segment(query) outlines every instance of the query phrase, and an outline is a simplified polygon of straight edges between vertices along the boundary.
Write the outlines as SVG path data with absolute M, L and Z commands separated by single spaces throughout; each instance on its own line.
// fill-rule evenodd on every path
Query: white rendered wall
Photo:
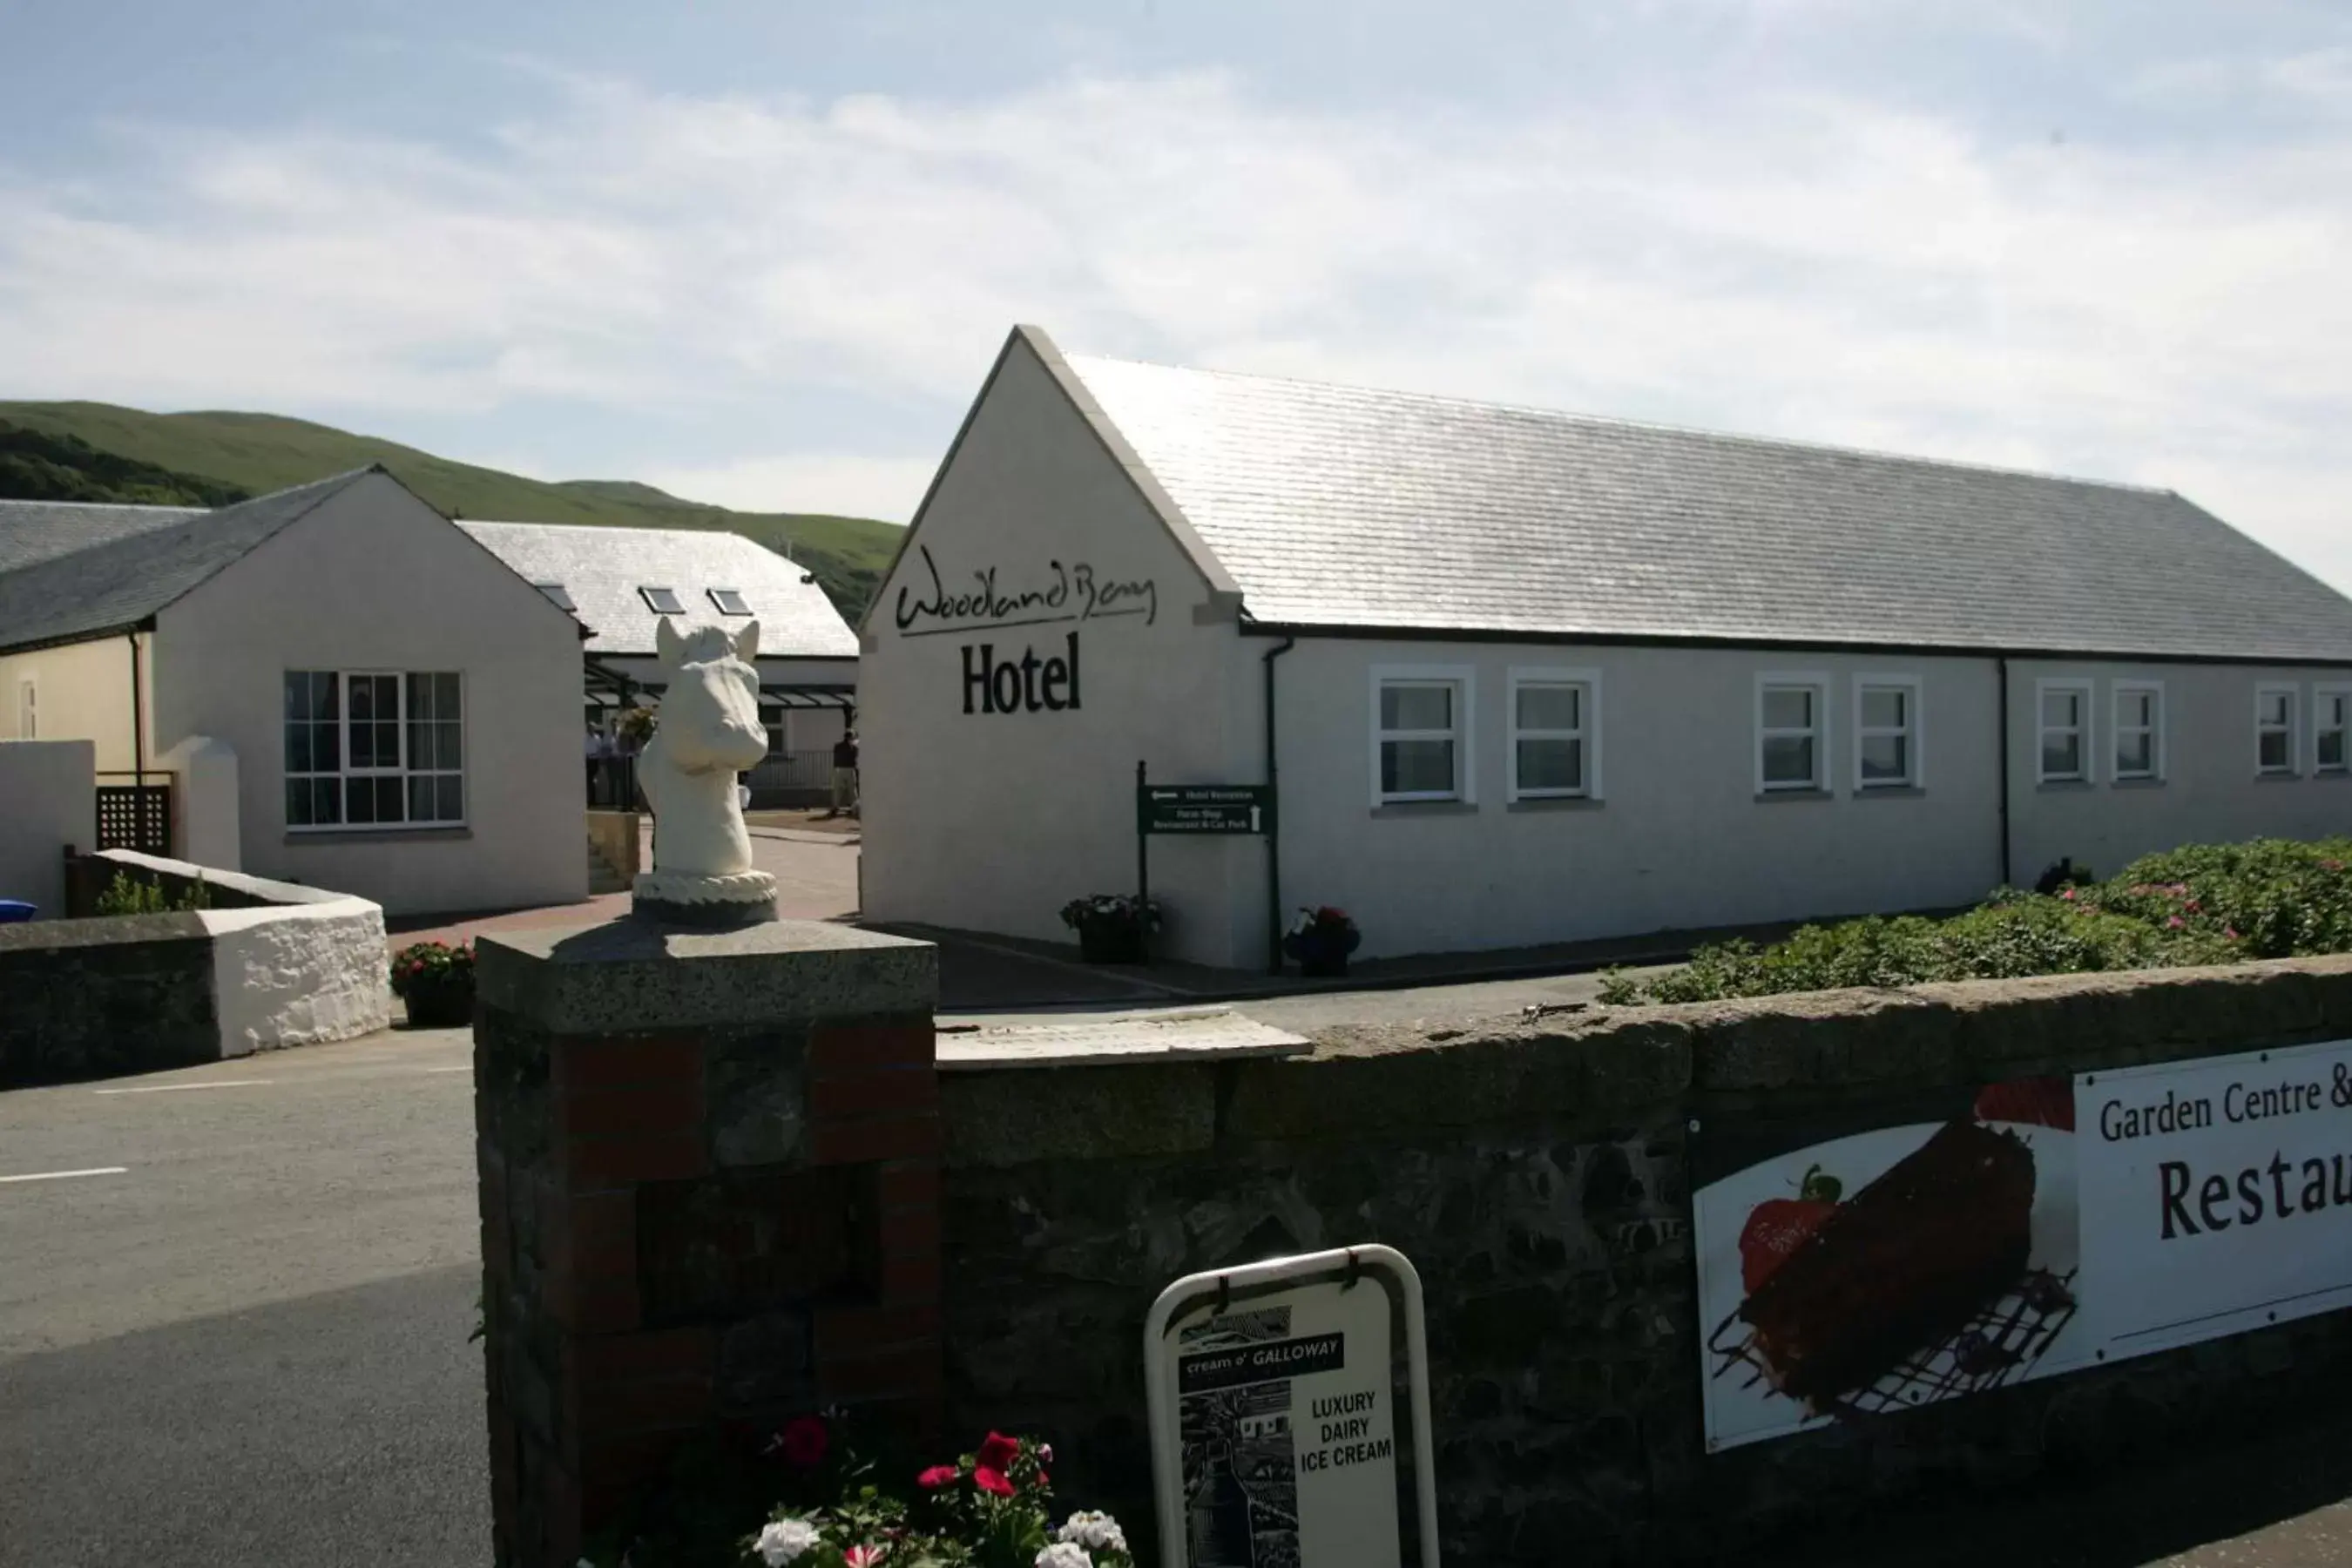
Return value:
M 202 911 L 201 919 L 213 942 L 215 1003 L 225 1058 L 262 1050 L 356 1037 L 390 1026 L 386 939 L 381 908 L 362 899 L 283 908 Z
M 229 870 L 242 870 L 239 774 L 236 752 L 226 742 L 208 737 L 190 737 L 175 745 L 159 760 L 159 766 L 173 775 L 174 850 L 178 858 L 200 865 Z
M 1222 782 L 1257 777 L 1255 709 L 1243 680 L 1246 651 L 1230 624 L 1195 624 L 1210 595 L 1207 584 L 1033 353 L 1014 344 L 861 632 L 860 693 L 863 910 L 866 918 L 1070 941 L 1057 910 L 1076 896 L 1133 891 L 1137 884 L 1134 772 L 1140 758 L 1159 782 Z M 1261 894 L 1265 850 L 1257 840 L 1178 841 L 1155 840 L 1152 885 L 1172 915 L 1163 952 L 1217 965 L 1248 961 L 1235 911 Z M 965 651 L 988 647 L 996 663 L 1064 657 L 1072 632 L 1080 638 L 1080 707 L 1034 710 L 965 712 Z M 956 622 L 922 612 L 937 597 L 924 550 L 950 595 L 978 591 L 977 574 L 993 567 L 1000 596 L 1043 591 L 1084 565 L 1097 584 L 1100 609 L 1133 609 L 1146 600 L 1098 595 L 1109 584 L 1150 584 L 1150 613 L 1072 619 L 1084 595 L 980 618 L 1035 624 L 940 632 Z
M 236 750 L 241 781 L 240 848 L 244 867 L 260 875 L 361 895 L 395 912 L 461 910 L 580 900 L 586 896 L 581 731 L 581 658 L 574 623 L 482 547 L 385 476 L 376 474 L 344 490 L 158 616 L 155 732 L 171 742 L 193 734 L 218 737 Z M 458 671 L 464 676 L 467 822 L 463 828 L 355 830 L 317 834 L 289 831 L 283 804 L 282 675 L 290 669 Z
M 2352 671 L 2242 666 L 2012 660 L 2010 667 L 2014 879 L 2026 885 L 2063 856 L 2108 877 L 2139 856 L 2187 843 L 2239 841 L 2257 837 L 2307 838 L 2352 832 L 2352 773 L 2317 772 L 2312 704 L 2315 686 L 2352 686 Z M 2050 681 L 2087 681 L 2092 685 L 2091 779 L 2082 784 L 2039 782 L 2037 692 Z M 2116 779 L 2113 723 L 2117 680 L 2161 683 L 2165 700 L 2164 778 L 2158 784 Z M 2255 692 L 2272 685 L 2294 689 L 2298 725 L 2293 776 L 2263 777 L 2256 769 Z
M 101 771 L 128 773 L 134 768 L 131 637 L 124 636 L 0 657 L 0 739 L 89 740 L 96 746 L 96 767 Z M 37 692 L 37 736 L 20 735 L 19 685 L 29 679 Z M 149 721 L 146 760 L 152 764 L 152 668 L 148 648 L 141 654 L 142 700 Z
M 1303 638 L 1278 662 L 1285 904 L 1339 904 L 1360 921 L 1364 956 L 1503 947 L 1812 916 L 1954 906 L 1975 900 L 1999 881 L 1997 686 L 1991 660 L 1678 648 Z M 1461 671 L 1468 676 L 1472 803 L 1374 806 L 1372 672 L 1377 666 Z M 1509 802 L 1507 700 L 1512 668 L 1597 672 L 1601 800 Z M 1800 797 L 1759 795 L 1756 751 L 1757 679 L 1767 672 L 1828 679 L 1827 791 Z M 1883 794 L 1855 788 L 1853 689 L 1862 675 L 1919 680 L 1921 788 Z

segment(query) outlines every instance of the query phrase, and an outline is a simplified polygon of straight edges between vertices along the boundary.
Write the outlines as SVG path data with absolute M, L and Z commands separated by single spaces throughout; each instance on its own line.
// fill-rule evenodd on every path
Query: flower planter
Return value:
M 1140 963 L 1146 961 L 1141 930 L 1134 925 L 1094 922 L 1078 927 L 1079 942 L 1083 961 L 1092 963 Z
M 1360 943 L 1360 931 L 1350 930 L 1341 932 L 1312 931 L 1286 935 L 1283 944 L 1285 952 L 1298 963 L 1302 976 L 1312 978 L 1346 976 L 1349 956 Z
M 412 984 L 404 997 L 410 1026 L 417 1028 L 456 1027 L 470 1025 L 474 1013 L 475 986 L 470 977 L 461 981 L 423 984 Z

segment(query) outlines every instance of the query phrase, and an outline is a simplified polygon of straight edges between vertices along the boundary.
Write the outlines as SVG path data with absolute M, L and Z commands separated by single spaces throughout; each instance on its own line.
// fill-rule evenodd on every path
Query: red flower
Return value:
M 918 1484 L 926 1490 L 935 1490 L 952 1484 L 960 1478 L 961 1470 L 954 1465 L 941 1465 L 924 1469 L 918 1477 Z
M 823 1461 L 829 1448 L 830 1433 L 824 1420 L 816 1415 L 803 1415 L 787 1423 L 779 1436 L 776 1445 L 789 1465 L 801 1469 L 813 1468 Z
M 972 1479 L 980 1489 L 998 1496 L 1009 1498 L 1015 1495 L 1016 1488 L 1004 1474 L 993 1468 L 982 1465 L 975 1468 Z
M 417 960 L 412 963 L 410 971 L 412 976 L 420 975 L 424 973 L 426 966 L 423 960 Z
M 976 1456 L 978 1466 L 998 1470 L 1008 1470 L 1019 1455 L 1019 1443 L 1017 1439 L 992 1431 L 981 1446 Z

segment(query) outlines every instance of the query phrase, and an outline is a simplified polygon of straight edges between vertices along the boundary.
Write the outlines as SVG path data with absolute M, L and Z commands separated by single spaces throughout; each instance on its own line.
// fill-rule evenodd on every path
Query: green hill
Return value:
M 202 501 L 225 489 L 260 494 L 378 462 L 445 512 L 467 518 L 594 525 L 715 529 L 739 532 L 806 565 L 853 625 L 878 586 L 904 530 L 877 520 L 817 514 L 740 512 L 687 500 L 632 481 L 584 480 L 551 483 L 454 461 L 394 443 L 280 416 L 236 412 L 152 413 L 100 403 L 0 402 L 0 421 L 51 440 L 28 444 L 22 474 L 0 466 L 0 495 L 30 494 L 58 499 Z

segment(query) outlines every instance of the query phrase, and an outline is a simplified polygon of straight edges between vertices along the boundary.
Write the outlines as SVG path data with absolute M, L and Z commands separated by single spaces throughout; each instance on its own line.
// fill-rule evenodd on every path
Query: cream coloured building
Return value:
M 360 895 L 394 913 L 542 904 L 586 897 L 580 728 L 582 627 L 520 575 L 383 470 L 372 468 L 211 511 L 0 501 L 0 738 L 89 739 L 103 786 L 170 785 L 161 851 L 226 869 Z
M 1138 762 L 1158 784 L 1277 784 L 1279 837 L 1154 837 L 1151 886 L 1170 914 L 1164 951 L 1219 966 L 1264 965 L 1276 908 L 1336 903 L 1361 924 L 1365 956 L 1481 949 L 1819 916 L 1958 906 L 2067 857 L 2100 870 L 2177 843 L 2352 829 L 2352 603 L 2173 492 L 1463 402 L 1063 355 L 1042 331 L 1014 331 L 961 428 L 860 632 L 866 918 L 1053 939 L 1066 899 L 1136 886 Z

